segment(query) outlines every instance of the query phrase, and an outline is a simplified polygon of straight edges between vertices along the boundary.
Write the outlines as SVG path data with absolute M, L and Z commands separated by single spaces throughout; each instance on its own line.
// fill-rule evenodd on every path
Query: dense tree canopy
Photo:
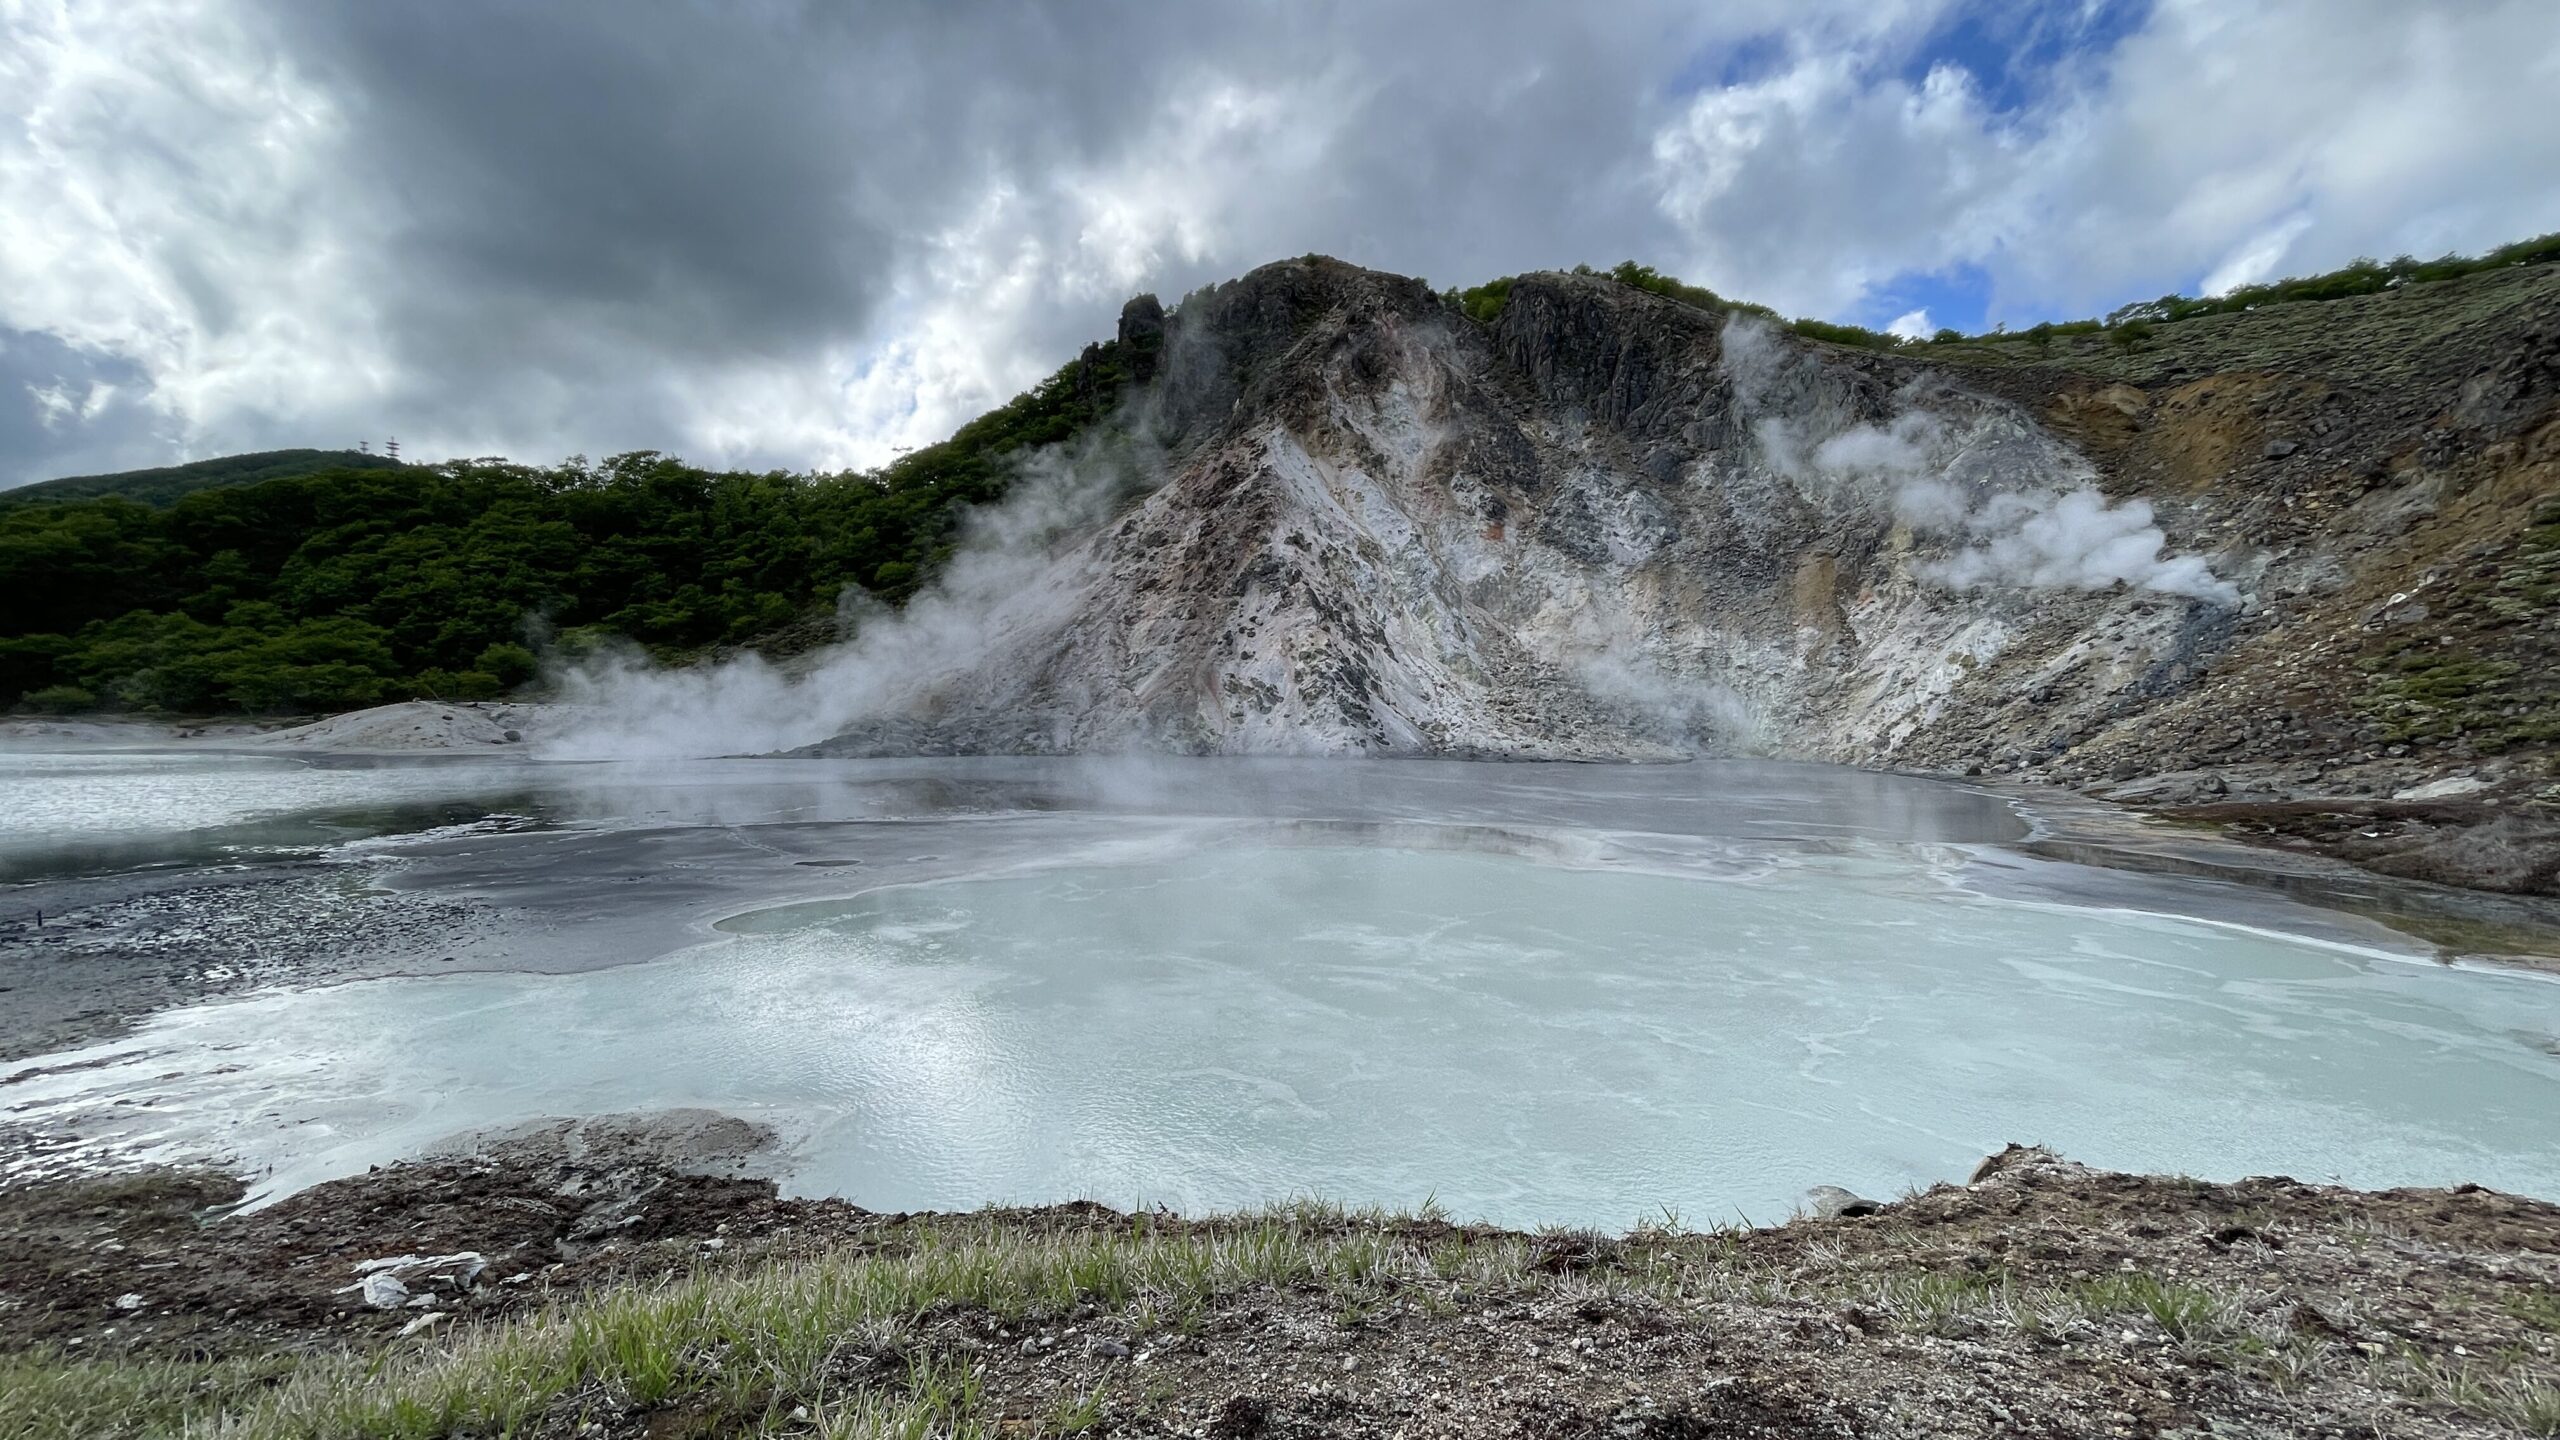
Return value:
M 232 455 L 166 467 L 109 474 L 65 477 L 0 490 L 0 511 L 23 506 L 116 495 L 149 504 L 166 504 L 195 491 L 339 469 L 364 468 L 399 468 L 401 462 L 391 456 L 351 450 L 297 449 Z
M 489 698 L 532 676 L 539 646 L 619 636 L 671 657 L 754 640 L 831 608 L 849 583 L 901 603 L 949 558 L 966 511 L 1006 493 L 1021 449 L 1064 439 L 1111 410 L 1127 380 L 1117 346 L 1105 345 L 943 442 L 874 472 L 811 476 L 704 471 L 651 451 L 538 468 L 489 459 L 393 469 L 342 467 L 190 492 L 157 507 L 115 495 L 12 507 L 0 513 L 0 707 L 275 713 L 341 709 L 408 697 Z

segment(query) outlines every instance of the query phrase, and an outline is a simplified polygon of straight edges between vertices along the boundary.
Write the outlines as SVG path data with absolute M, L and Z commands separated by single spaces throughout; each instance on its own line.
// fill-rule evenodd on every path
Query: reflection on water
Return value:
M 0 882 L 119 868 L 209 863 L 266 850 L 315 848 L 363 836 L 405 832 L 476 821 L 507 807 L 508 794 L 526 779 L 521 766 L 445 762 L 402 764 L 218 753 L 103 751 L 65 754 L 0 751 L 0 877 Z
M 459 825 L 499 813 L 533 827 L 666 828 L 806 824 L 1034 813 L 1545 824 L 1709 836 L 1807 840 L 1846 838 L 1952 843 L 2015 839 L 2025 828 L 2002 802 L 1919 780 L 1827 767 L 1730 762 L 1650 767 L 1358 761 L 982 758 L 891 760 L 706 760 L 630 764 L 138 751 L 0 752 L 0 881 L 119 867 L 207 862 Z

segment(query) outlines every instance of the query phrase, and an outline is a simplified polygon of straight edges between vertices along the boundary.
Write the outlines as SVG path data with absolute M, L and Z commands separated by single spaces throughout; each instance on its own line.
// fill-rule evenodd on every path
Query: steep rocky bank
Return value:
M 975 574 L 963 563 L 930 645 L 863 701 L 863 719 L 820 753 L 1158 748 L 1187 753 L 1369 753 L 1631 759 L 1710 749 L 2055 780 L 2326 849 L 2411 877 L 2537 893 L 2560 886 L 2552 759 L 2560 713 L 2560 267 L 2523 267 L 2366 297 L 2164 324 L 2131 348 L 2104 336 L 1942 346 L 1889 354 L 1826 345 L 1588 275 L 1523 276 L 1492 324 L 1476 324 L 1418 282 L 1313 258 L 1270 266 L 1164 311 L 1135 301 L 1123 325 L 1162 356 L 1126 434 L 1071 458 Z

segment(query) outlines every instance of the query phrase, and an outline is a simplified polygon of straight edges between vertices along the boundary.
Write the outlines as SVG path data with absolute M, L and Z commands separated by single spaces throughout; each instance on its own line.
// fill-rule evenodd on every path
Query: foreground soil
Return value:
M 639 1155 L 518 1145 L 474 1156 L 386 1168 L 208 1223 L 240 1190 L 223 1177 L 159 1174 L 0 1191 L 0 1435 L 155 1433 L 231 1418 L 248 1434 L 843 1435 L 858 1434 L 1299 1436 L 2498 1435 L 2560 1433 L 2560 1208 L 2470 1187 L 2366 1193 L 2265 1178 L 2227 1185 L 2096 1172 L 2034 1149 L 1993 1156 L 1972 1183 L 1758 1230 L 1523 1233 L 1310 1207 L 1201 1221 L 1080 1206 L 960 1215 L 878 1215 L 838 1201 L 782 1199 L 763 1180 L 680 1173 Z M 358 1288 L 363 1262 L 398 1258 L 399 1287 Z M 777 1331 L 801 1321 L 821 1328 L 781 1363 Z

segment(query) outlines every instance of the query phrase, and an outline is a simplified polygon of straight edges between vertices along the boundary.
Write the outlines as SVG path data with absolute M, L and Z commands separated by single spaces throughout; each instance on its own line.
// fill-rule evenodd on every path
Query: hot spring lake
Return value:
M 239 1169 L 267 1197 L 534 1117 L 704 1107 L 760 1120 L 781 1137 L 765 1166 L 786 1188 L 894 1210 L 1085 1198 L 1198 1212 L 1308 1195 L 1526 1224 L 1782 1219 L 1818 1183 L 1883 1196 L 1953 1178 L 2008 1141 L 2039 1142 L 2097 1166 L 2223 1178 L 2272 1173 L 2369 1186 L 2463 1182 L 2560 1199 L 2560 982 L 2527 972 L 2436 963 L 2425 948 L 2368 922 L 2226 883 L 2141 876 L 2036 859 L 2015 848 L 2030 822 L 2000 796 L 1916 779 L 1792 765 L 1562 766 L 1447 762 L 713 761 L 615 765 L 69 749 L 0 751 L 0 1005 L 20 1008 L 0 1075 L 0 1167 L 209 1160 Z M 94 1023 L 101 1006 L 139 1016 L 119 1032 Z

